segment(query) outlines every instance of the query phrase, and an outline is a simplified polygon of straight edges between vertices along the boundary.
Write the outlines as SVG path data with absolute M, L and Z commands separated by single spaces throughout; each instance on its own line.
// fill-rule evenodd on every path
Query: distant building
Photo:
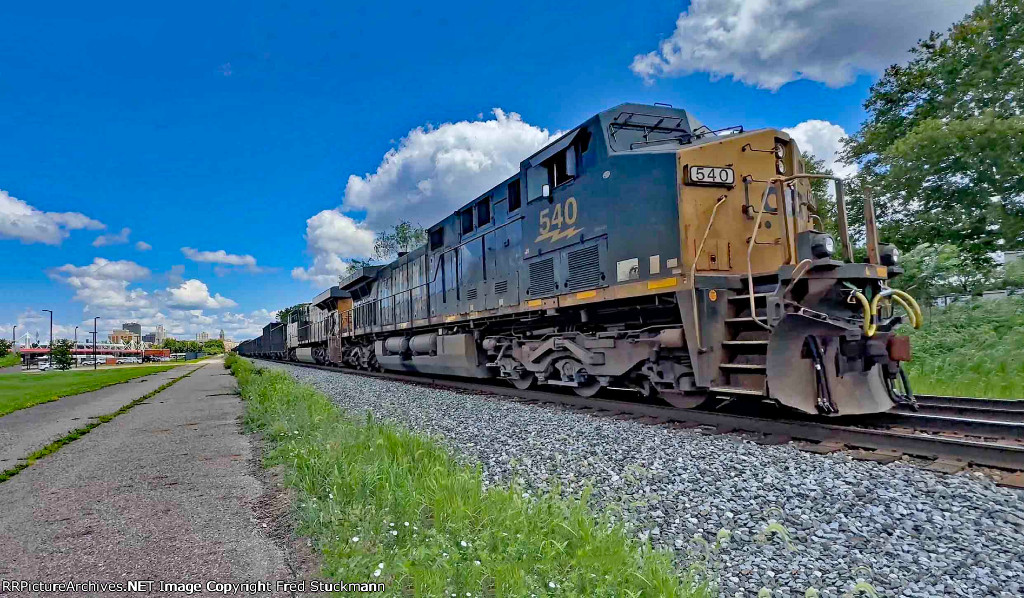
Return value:
M 202 332 L 198 334 L 198 341 L 202 343 L 206 342 L 206 341 L 210 340 L 210 338 L 209 333 L 205 332 Z
M 122 329 L 120 330 L 113 330 L 109 336 L 109 342 L 113 344 L 121 344 L 130 343 L 141 340 L 141 335 L 138 335 L 131 331 Z
M 155 343 L 162 343 L 166 338 L 166 333 L 164 328 L 162 325 L 158 325 L 156 329 L 155 335 L 156 339 Z
M 219 340 L 223 342 L 224 340 L 225 342 L 225 333 L 223 329 L 222 328 L 219 332 Z
M 128 323 L 124 323 L 121 328 L 126 331 L 130 332 L 137 336 L 142 336 L 142 329 L 141 324 L 133 322 Z
M 157 333 L 150 333 L 142 336 L 143 342 L 155 345 L 158 343 L 157 338 Z

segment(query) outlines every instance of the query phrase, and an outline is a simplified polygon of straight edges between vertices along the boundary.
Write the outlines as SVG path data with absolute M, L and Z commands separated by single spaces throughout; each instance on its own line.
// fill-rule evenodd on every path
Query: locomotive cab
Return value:
M 677 152 L 681 185 L 679 195 L 684 256 L 689 270 L 688 313 L 684 317 L 692 334 L 691 356 L 698 365 L 697 383 L 723 395 L 765 395 L 782 404 L 811 414 L 848 415 L 885 411 L 895 403 L 914 400 L 898 362 L 910 359 L 909 341 L 893 332 L 903 320 L 892 308 L 901 307 L 912 325 L 921 326 L 921 311 L 911 296 L 888 286 L 888 279 L 901 273 L 896 264 L 898 253 L 891 246 L 879 248 L 870 195 L 865 200 L 867 263 L 855 263 L 849 233 L 842 179 L 805 173 L 797 144 L 782 131 L 765 130 L 738 134 Z M 809 183 L 815 177 L 835 180 L 835 238 L 823 230 L 822 207 L 816 205 Z

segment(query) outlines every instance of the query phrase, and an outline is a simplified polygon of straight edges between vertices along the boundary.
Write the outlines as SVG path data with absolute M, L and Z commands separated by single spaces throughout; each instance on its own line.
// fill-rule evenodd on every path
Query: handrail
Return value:
M 751 315 L 752 320 L 770 331 L 770 327 L 757 317 L 754 296 L 751 258 L 761 220 L 768 200 L 769 192 L 775 184 L 783 185 L 791 181 L 799 179 L 830 179 L 836 182 L 837 199 L 840 215 L 840 225 L 844 254 L 849 254 L 852 262 L 852 253 L 849 246 L 849 240 L 845 224 L 845 201 L 842 195 L 842 178 L 832 175 L 805 173 L 801 173 L 785 177 L 777 176 L 768 179 L 762 200 L 762 204 L 755 220 L 747 251 L 747 267 L 748 291 Z M 794 239 L 788 239 L 787 247 L 792 245 Z M 787 226 L 786 235 L 790 236 L 791 232 Z M 784 196 L 784 190 L 779 189 L 783 192 L 780 198 Z M 796 255 L 789 258 L 794 260 Z M 800 267 L 799 263 L 794 272 Z M 801 271 L 800 276 L 805 273 Z
M 696 334 L 697 348 L 699 353 L 704 353 L 707 349 L 703 347 L 701 329 L 697 304 L 697 288 L 695 276 L 698 261 L 709 233 L 713 225 L 718 208 L 728 199 L 728 194 L 722 194 L 714 206 L 705 232 L 698 247 L 692 263 L 690 275 L 694 321 Z
M 443 249 L 440 253 L 436 253 L 439 257 L 430 280 L 426 282 L 395 293 L 386 297 L 379 297 L 367 302 L 355 305 L 351 309 L 338 313 L 342 315 L 347 314 L 354 314 L 357 309 L 382 303 L 389 299 L 393 300 L 393 317 L 397 310 L 397 305 L 395 301 L 401 295 L 408 293 L 411 301 L 413 291 L 429 286 L 436 282 L 438 270 L 445 255 L 484 237 L 518 221 L 525 220 L 524 216 L 520 214 L 514 218 L 503 223 L 489 230 L 463 241 L 457 245 Z M 349 318 L 352 330 L 354 330 L 354 318 Z M 424 253 L 424 258 L 432 255 L 429 250 Z M 413 315 L 410 313 L 410 323 Z M 427 295 L 429 301 L 429 291 Z M 408 266 L 408 262 L 404 265 Z
M 762 199 L 762 203 L 754 222 L 753 231 L 748 246 L 747 256 L 748 276 L 748 293 L 750 305 L 750 314 L 753 321 L 765 328 L 770 330 L 769 326 L 761 322 L 756 315 L 756 307 L 754 297 L 754 292 L 751 260 L 752 250 L 756 242 L 756 236 L 760 226 L 760 222 L 764 214 L 772 184 L 771 179 L 765 189 Z

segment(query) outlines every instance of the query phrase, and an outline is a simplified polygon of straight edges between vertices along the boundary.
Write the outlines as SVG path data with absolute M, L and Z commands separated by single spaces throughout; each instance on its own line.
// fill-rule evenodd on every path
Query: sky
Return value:
M 710 127 L 782 128 L 793 134 L 802 148 L 833 165 L 840 138 L 857 130 L 870 86 L 888 64 L 908 61 L 908 49 L 932 30 L 944 31 L 976 5 L 977 0 L 859 0 L 719 0 L 556 3 L 527 0 L 514 4 L 466 2 L 295 3 L 280 1 L 176 3 L 173 11 L 154 3 L 6 3 L 0 10 L 4 33 L 0 38 L 0 337 L 49 340 L 49 309 L 53 309 L 55 339 L 91 328 L 97 315 L 102 335 L 128 321 L 138 321 L 148 333 L 158 325 L 182 339 L 203 331 L 240 340 L 252 336 L 281 308 L 308 300 L 337 280 L 349 260 L 370 255 L 374 234 L 404 218 L 427 227 L 518 169 L 520 160 L 595 113 L 623 102 L 663 102 L 688 109 Z

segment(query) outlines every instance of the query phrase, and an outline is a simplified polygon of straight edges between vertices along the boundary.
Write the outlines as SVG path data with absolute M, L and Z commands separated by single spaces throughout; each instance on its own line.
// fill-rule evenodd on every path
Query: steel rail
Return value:
M 930 434 L 920 432 L 866 427 L 858 420 L 858 424 L 825 422 L 820 419 L 804 419 L 794 416 L 783 418 L 769 418 L 696 409 L 681 409 L 653 404 L 584 397 L 537 390 L 523 390 L 464 380 L 415 375 L 372 372 L 315 364 L 291 362 L 276 362 L 297 366 L 401 382 L 431 387 L 467 391 L 487 395 L 512 397 L 533 402 L 560 405 L 575 408 L 653 418 L 662 423 L 675 422 L 708 426 L 731 432 L 745 432 L 880 451 L 896 451 L 913 456 L 934 459 L 950 459 L 981 466 L 1024 472 L 1024 445 L 1019 445 Z

